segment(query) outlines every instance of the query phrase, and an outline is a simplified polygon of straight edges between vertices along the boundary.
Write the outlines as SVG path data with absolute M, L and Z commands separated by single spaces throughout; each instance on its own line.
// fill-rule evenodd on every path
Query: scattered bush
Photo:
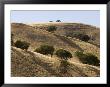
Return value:
M 91 39 L 90 38 L 88 35 L 87 35 L 82 35 L 81 40 L 86 42 Z
M 81 33 L 75 33 L 73 36 L 76 38 L 86 42 L 91 39 L 90 38 L 88 35 Z
M 62 59 L 68 60 L 66 59 L 71 58 L 72 58 L 72 54 L 68 51 L 66 50 L 60 49 L 56 51 L 56 55 Z
M 30 44 L 25 41 L 21 41 L 19 40 L 15 42 L 15 46 L 18 48 L 20 48 L 24 50 L 24 49 L 27 50 Z
M 54 51 L 54 47 L 53 46 L 45 45 L 41 45 L 40 47 L 35 50 L 35 52 L 36 52 L 46 55 L 50 54 L 52 58 L 52 56 Z
M 94 55 L 90 53 L 83 54 L 85 53 L 78 51 L 76 51 L 75 54 L 78 58 L 79 56 L 79 59 L 83 62 L 81 63 L 88 64 L 98 66 L 100 65 L 100 60 Z
M 88 54 L 85 54 L 85 59 L 84 63 L 92 65 L 99 66 L 100 64 L 100 62 L 98 58 L 94 55 L 90 53 L 86 53 Z
M 63 49 L 60 49 L 56 51 L 56 55 L 61 58 L 60 63 L 61 61 L 60 66 L 60 73 L 64 74 L 68 72 L 67 71 L 69 64 L 67 60 L 70 58 L 72 58 L 72 54 L 68 51 Z
M 86 42 L 90 40 L 90 37 L 84 33 L 82 32 L 70 32 L 66 33 L 66 36 L 68 36 L 73 38 L 74 37 L 81 40 Z
M 55 26 L 49 26 L 47 30 L 47 31 L 52 32 L 53 32 L 58 28 Z

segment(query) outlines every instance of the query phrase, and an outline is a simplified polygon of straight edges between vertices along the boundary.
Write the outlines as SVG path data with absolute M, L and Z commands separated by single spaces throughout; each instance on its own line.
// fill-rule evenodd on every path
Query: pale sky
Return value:
M 56 10 L 58 11 L 52 11 L 54 10 L 50 11 L 46 10 L 48 11 L 21 11 L 17 10 L 19 11 L 11 11 L 11 22 L 15 22 L 26 23 L 30 23 L 45 22 L 53 21 L 55 22 L 57 20 L 61 20 L 62 22 L 66 22 L 81 23 L 93 25 L 99 27 L 100 27 L 100 11 L 96 10 L 90 11 L 89 10 L 87 11 L 83 10 L 79 11 L 81 10 L 77 11 L 73 10 L 71 11 L 67 10 L 69 11 L 60 11 Z

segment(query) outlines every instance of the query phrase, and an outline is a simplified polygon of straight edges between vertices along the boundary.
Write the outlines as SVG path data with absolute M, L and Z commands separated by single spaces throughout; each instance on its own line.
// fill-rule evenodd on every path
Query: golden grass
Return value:
M 79 76 L 99 76 L 100 73 L 100 69 L 94 66 L 88 65 L 86 64 L 82 64 L 80 61 L 74 54 L 77 50 L 82 50 L 86 53 L 87 52 L 91 53 L 95 55 L 100 59 L 100 48 L 96 46 L 86 42 L 78 40 L 74 38 L 66 37 L 64 36 L 65 32 L 69 31 L 70 30 L 74 31 L 73 26 L 79 25 L 76 23 L 43 23 L 35 24 L 30 26 L 30 25 L 16 23 L 12 23 L 14 24 L 11 24 L 11 31 L 14 35 L 14 42 L 18 41 L 16 40 L 21 40 L 26 41 L 30 43 L 30 46 L 27 52 L 22 50 L 18 48 L 12 47 L 12 56 L 11 61 L 12 65 L 11 70 L 12 76 L 34 76 L 40 77 L 51 76 Z M 52 59 L 49 55 L 47 56 L 38 53 L 32 52 L 42 44 L 54 45 L 55 51 L 61 48 L 62 48 L 71 52 L 73 56 L 72 58 L 68 60 L 70 64 L 70 65 L 68 68 L 68 73 L 64 74 L 60 73 L 59 74 L 60 62 L 59 58 L 54 55 L 53 55 Z M 82 27 L 81 31 L 82 30 L 89 34 L 95 35 L 97 41 L 93 42 L 95 43 L 99 43 L 99 29 L 93 26 L 84 25 L 82 24 L 78 24 Z M 45 30 L 49 25 L 53 25 L 57 26 L 57 31 L 56 31 L 53 33 L 51 33 Z
M 56 58 L 52 57 L 50 57 L 37 53 L 30 51 L 24 51 L 18 48 L 14 47 L 12 47 L 12 51 L 11 52 L 12 56 L 11 61 L 11 76 L 18 77 L 35 77 L 33 76 L 38 77 L 63 77 L 61 76 L 66 77 L 66 76 L 68 77 L 72 76 L 73 77 L 89 77 L 87 76 L 92 77 L 99 76 L 100 74 L 100 69 L 97 67 L 85 64 L 78 63 L 74 62 L 68 61 L 69 62 L 69 66 L 67 68 L 67 73 L 63 74 L 65 73 L 60 73 L 59 70 L 61 68 L 60 65 L 60 60 Z
M 74 38 L 73 41 L 74 42 L 80 47 L 84 50 L 85 53 L 91 53 L 97 56 L 98 58 L 99 60 L 100 58 L 100 48 L 99 48 L 96 46 L 89 43 L 83 42 L 85 41 L 78 40 Z

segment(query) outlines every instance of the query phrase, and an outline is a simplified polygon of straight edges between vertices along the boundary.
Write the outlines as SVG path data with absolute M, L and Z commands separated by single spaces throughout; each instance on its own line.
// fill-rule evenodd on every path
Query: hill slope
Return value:
M 12 24 L 12 29 L 11 27 L 12 31 L 13 35 L 14 33 L 14 41 L 19 40 L 23 40 L 27 41 L 31 43 L 30 50 L 32 50 L 36 48 L 38 46 L 43 43 L 47 44 L 51 45 L 50 44 L 55 46 L 56 48 L 56 49 L 60 47 L 61 48 L 67 48 L 73 50 L 71 51 L 76 50 L 78 49 L 79 50 L 76 46 L 75 45 L 73 49 L 68 43 L 67 43 L 56 37 L 56 36 L 49 32 L 45 30 L 37 29 L 34 28 L 28 25 L 20 25 L 16 23 L 14 24 Z
M 100 61 L 100 49 L 98 45 L 100 41 L 99 37 L 100 33 L 100 29 L 93 26 L 81 24 L 73 23 L 47 23 L 41 24 L 29 25 L 21 23 L 12 23 L 11 26 L 11 31 L 14 35 L 13 39 L 15 43 L 18 40 L 29 42 L 30 44 L 29 48 L 27 52 L 22 50 L 15 47 L 12 47 L 12 59 L 11 57 L 12 63 L 11 61 L 12 69 L 12 76 L 41 76 L 39 77 L 46 76 L 99 76 L 100 70 L 98 67 L 93 66 L 85 64 L 82 64 L 78 57 L 77 57 L 73 54 L 77 51 L 83 51 L 86 53 L 88 52 L 93 54 L 97 56 L 99 59 Z M 54 56 L 52 58 L 48 56 L 47 56 L 37 53 L 32 52 L 41 45 L 43 44 L 46 44 L 54 46 L 55 50 L 62 48 L 71 52 L 73 57 L 67 61 L 69 61 L 68 73 L 62 75 L 59 71 L 58 69 L 61 68 L 60 63 L 60 61 L 56 55 L 52 55 Z M 75 38 L 68 37 L 67 38 L 66 33 L 71 32 L 75 32 L 78 31 L 82 31 L 89 35 L 93 36 L 95 39 L 90 41 L 89 43 L 87 42 L 82 41 Z M 46 31 L 47 28 L 52 25 L 57 26 L 57 30 L 53 33 Z M 95 44 L 92 44 L 93 43 Z
M 90 25 L 79 23 L 64 23 L 60 22 L 62 23 L 57 22 L 59 23 L 55 22 L 57 23 L 52 22 L 54 23 L 42 23 L 30 24 L 31 26 L 37 29 L 41 29 L 45 30 L 49 27 L 47 26 L 52 26 L 50 25 L 55 26 L 57 27 L 57 31 L 56 29 L 55 33 L 61 35 L 65 35 L 69 33 L 78 32 L 82 32 L 88 35 L 92 38 L 90 42 L 96 44 L 96 45 L 100 45 L 100 29 L 98 27 Z
M 29 51 L 25 51 L 15 47 L 12 47 L 12 51 L 11 53 L 12 57 L 11 62 L 12 63 L 11 66 L 11 72 L 12 74 L 10 75 L 17 77 L 32 77 L 36 76 L 41 77 L 54 77 L 58 76 L 56 77 L 69 76 L 67 77 L 71 76 L 75 77 L 77 76 L 79 77 L 84 76 L 88 77 L 93 76 L 99 76 L 99 72 L 100 72 L 99 68 L 90 65 L 77 63 L 73 62 L 69 62 L 70 65 L 68 66 L 67 70 L 68 72 L 64 74 L 65 73 L 60 73 L 59 70 L 61 68 L 60 65 L 60 60 L 56 58 L 52 58 L 41 54 Z

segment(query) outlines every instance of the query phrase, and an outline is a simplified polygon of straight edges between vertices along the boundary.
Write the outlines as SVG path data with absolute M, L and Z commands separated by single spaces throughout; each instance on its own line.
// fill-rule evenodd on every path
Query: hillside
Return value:
M 90 36 L 91 38 L 92 36 L 92 40 L 89 42 L 96 44 L 96 45 L 100 45 L 100 29 L 98 27 L 90 25 L 79 23 L 61 23 L 63 22 L 59 23 L 53 23 L 55 22 L 51 23 L 41 23 L 31 24 L 29 25 L 37 29 L 41 29 L 46 30 L 48 27 L 49 26 L 53 25 L 57 27 L 57 31 L 56 29 L 55 33 L 61 35 L 65 35 L 69 33 L 76 32 L 82 32 Z
M 11 76 L 19 77 L 26 76 L 24 77 L 28 77 L 32 76 L 31 77 L 35 76 L 42 77 L 54 77 L 58 76 L 56 77 L 68 76 L 68 77 L 70 76 L 77 77 L 75 76 L 79 77 L 86 76 L 86 77 L 90 76 L 88 77 L 95 76 L 99 76 L 99 72 L 100 72 L 99 68 L 90 65 L 77 63 L 73 62 L 69 62 L 70 65 L 68 66 L 67 70 L 68 72 L 64 74 L 63 73 L 59 73 L 59 69 L 61 68 L 60 65 L 60 60 L 56 58 L 52 58 L 41 54 L 29 51 L 27 51 L 27 52 L 15 47 L 12 47 L 12 49 L 11 56 L 12 54 L 11 63 Z
M 41 44 L 45 42 L 45 44 L 49 44 L 53 45 L 57 48 L 59 48 L 60 45 L 60 48 L 67 48 L 73 50 L 71 51 L 76 50 L 79 48 L 75 47 L 71 49 L 71 45 L 70 47 L 68 43 L 66 43 L 60 39 L 56 37 L 56 36 L 49 32 L 45 30 L 42 30 L 38 28 L 39 29 L 36 29 L 28 25 L 19 25 L 20 27 L 19 26 L 18 28 L 18 24 L 12 24 L 12 32 L 14 35 L 14 39 L 15 41 L 18 40 L 18 39 L 27 41 L 31 43 L 30 50 L 32 50 L 36 48 L 38 46 L 40 45 L 38 44 Z
M 79 58 L 74 55 L 76 51 L 82 51 L 85 53 L 91 53 L 97 56 L 100 61 L 100 29 L 94 26 L 82 24 L 80 23 L 49 23 L 35 24 L 31 24 L 15 23 L 11 23 L 11 32 L 14 34 L 13 39 L 15 43 L 18 40 L 29 42 L 30 44 L 28 51 L 24 51 L 18 48 L 14 47 L 12 47 L 12 59 L 11 57 L 12 63 L 11 61 L 12 69 L 11 76 L 99 76 L 100 72 L 100 69 L 96 66 L 89 65 L 87 64 L 83 64 L 79 59 Z M 46 56 L 39 53 L 35 53 L 34 50 L 42 45 L 43 44 L 45 44 L 54 46 L 55 50 L 55 51 L 61 48 L 67 50 L 72 53 L 72 58 L 68 60 L 69 64 L 68 73 L 67 73 L 64 75 L 61 74 L 57 69 L 61 68 L 60 67 L 60 61 L 58 57 L 54 54 L 52 58 L 48 55 Z M 94 39 L 92 39 L 88 42 L 86 42 L 79 40 L 75 38 L 69 37 L 66 36 L 67 33 L 76 32 L 83 32 L 92 37 Z M 47 31 L 47 28 L 52 25 L 57 27 L 57 30 L 53 33 Z M 22 71 L 21 69 L 22 67 Z

